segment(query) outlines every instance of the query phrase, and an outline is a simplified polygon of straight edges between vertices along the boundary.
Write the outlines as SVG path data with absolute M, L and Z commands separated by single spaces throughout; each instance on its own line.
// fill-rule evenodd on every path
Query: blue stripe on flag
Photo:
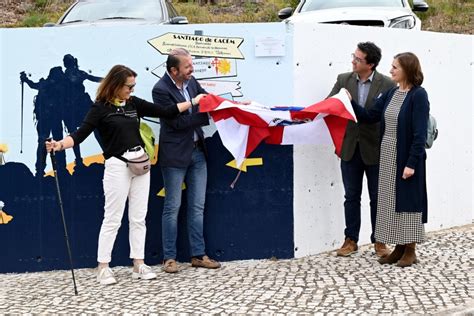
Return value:
M 304 107 L 288 106 L 277 106 L 270 109 L 273 111 L 299 111 L 303 109 L 304 109 Z

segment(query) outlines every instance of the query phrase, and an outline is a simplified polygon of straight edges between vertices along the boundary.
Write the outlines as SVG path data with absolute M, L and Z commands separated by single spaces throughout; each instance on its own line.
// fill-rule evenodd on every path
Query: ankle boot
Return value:
M 397 266 L 402 267 L 406 267 L 410 266 L 415 263 L 417 263 L 417 260 L 415 250 L 416 245 L 415 243 L 411 243 L 406 245 L 405 246 L 405 250 L 403 255 L 397 263 Z
M 405 245 L 396 245 L 395 249 L 387 256 L 381 258 L 377 261 L 381 264 L 393 264 L 397 262 L 403 256 L 405 249 Z

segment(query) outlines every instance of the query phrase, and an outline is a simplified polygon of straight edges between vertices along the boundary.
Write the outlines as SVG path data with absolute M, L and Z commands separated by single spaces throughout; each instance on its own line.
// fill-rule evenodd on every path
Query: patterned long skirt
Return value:
M 385 115 L 385 132 L 382 139 L 381 145 L 379 178 L 377 208 L 375 235 L 376 241 L 384 243 L 397 244 L 420 243 L 424 241 L 425 235 L 424 226 L 422 222 L 422 212 L 396 212 L 396 172 L 397 140 L 397 124 L 400 108 L 406 96 L 407 92 L 400 92 L 398 89 L 393 96 L 391 101 L 386 110 Z

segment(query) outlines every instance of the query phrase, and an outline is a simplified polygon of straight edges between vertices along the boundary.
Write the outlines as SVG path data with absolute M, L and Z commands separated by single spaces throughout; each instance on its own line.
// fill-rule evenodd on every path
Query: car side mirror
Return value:
M 413 11 L 424 12 L 426 12 L 429 8 L 429 6 L 425 1 L 421 0 L 414 0 L 413 3 Z
M 178 16 L 171 18 L 169 21 L 170 24 L 187 24 L 189 23 L 187 18 L 183 16 Z
M 292 7 L 288 7 L 281 9 L 278 13 L 278 17 L 283 20 L 284 19 L 288 18 L 292 15 L 294 10 L 293 9 Z
M 56 26 L 56 23 L 50 22 L 46 22 L 48 23 L 43 24 L 43 27 L 52 27 Z

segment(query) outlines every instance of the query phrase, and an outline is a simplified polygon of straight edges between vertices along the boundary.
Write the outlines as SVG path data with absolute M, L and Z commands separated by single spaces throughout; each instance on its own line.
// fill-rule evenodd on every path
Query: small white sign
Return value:
M 284 37 L 268 36 L 264 36 L 262 37 L 255 37 L 255 57 L 280 56 L 285 56 L 286 46 Z

